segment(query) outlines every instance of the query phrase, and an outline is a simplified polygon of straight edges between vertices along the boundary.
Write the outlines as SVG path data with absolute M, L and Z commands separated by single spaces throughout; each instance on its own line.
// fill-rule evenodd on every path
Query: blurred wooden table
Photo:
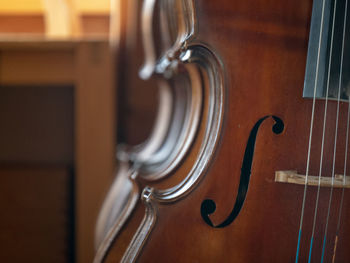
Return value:
M 73 152 L 75 215 L 75 256 L 76 262 L 83 263 L 92 261 L 94 253 L 93 241 L 96 218 L 106 192 L 112 180 L 115 162 L 115 126 L 116 120 L 114 68 L 113 55 L 107 40 L 101 39 L 66 41 L 56 41 L 40 39 L 9 38 L 0 40 L 0 87 L 35 86 L 53 87 L 66 86 L 73 86 L 74 121 Z

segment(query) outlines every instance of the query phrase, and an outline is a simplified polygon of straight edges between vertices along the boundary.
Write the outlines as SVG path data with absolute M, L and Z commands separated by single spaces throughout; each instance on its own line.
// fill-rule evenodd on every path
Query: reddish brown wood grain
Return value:
M 198 29 L 196 40 L 205 43 L 221 57 L 225 69 L 228 106 L 220 145 L 213 163 L 198 187 L 189 195 L 178 202 L 158 207 L 158 215 L 156 224 L 138 258 L 138 262 L 295 262 L 299 223 L 304 187 L 296 185 L 274 183 L 274 171 L 279 170 L 296 170 L 305 174 L 308 146 L 312 101 L 302 98 L 312 1 L 265 1 L 253 0 L 239 1 L 221 0 L 213 1 L 195 0 Z M 258 120 L 267 115 L 276 115 L 284 121 L 285 127 L 283 134 L 276 135 L 271 131 L 273 120 L 265 121 L 261 127 L 257 139 L 253 163 L 251 180 L 246 201 L 240 214 L 232 224 L 222 229 L 211 228 L 201 218 L 200 207 L 203 200 L 209 198 L 215 200 L 217 208 L 211 219 L 216 224 L 221 223 L 231 212 L 236 197 L 244 151 L 251 129 Z M 105 262 L 119 262 L 137 227 L 143 216 L 144 205 L 140 204 L 114 243 Z M 316 101 L 315 117 L 310 166 L 310 174 L 317 175 L 319 168 L 324 106 L 324 101 Z M 303 232 L 301 240 L 300 262 L 307 262 L 316 193 L 316 187 L 308 187 Z M 320 262 L 323 237 L 330 189 L 321 189 L 313 253 L 311 262 Z M 324 156 L 322 175 L 331 176 L 332 164 L 336 102 L 329 102 L 328 106 Z M 348 219 L 350 215 L 348 190 L 346 191 L 341 230 L 336 258 L 337 262 L 349 262 L 350 258 L 348 247 L 350 240 Z M 337 188 L 334 193 L 328 232 L 328 241 L 326 247 L 325 262 L 331 262 L 341 191 Z M 347 104 L 341 104 L 339 134 L 337 149 L 336 173 L 343 173 L 344 162 Z M 202 137 L 199 135 L 188 158 L 175 174 L 159 183 L 149 185 L 161 188 L 172 184 L 175 177 L 179 178 L 188 172 L 190 160 L 195 154 L 196 147 Z

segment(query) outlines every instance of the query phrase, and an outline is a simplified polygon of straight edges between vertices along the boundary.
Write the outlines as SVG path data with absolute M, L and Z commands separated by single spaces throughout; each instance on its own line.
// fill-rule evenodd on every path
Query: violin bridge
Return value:
M 325 177 L 323 175 L 320 179 L 318 176 L 314 176 L 308 175 L 307 180 L 307 185 L 313 186 L 317 186 L 320 184 L 321 187 L 325 187 L 344 188 L 350 188 L 350 176 L 345 176 L 345 179 L 343 175 L 336 174 L 334 177 L 333 184 L 332 183 L 332 177 Z M 276 171 L 275 174 L 275 182 L 288 183 L 294 184 L 305 185 L 306 177 L 305 175 L 301 175 L 296 172 L 298 171 L 288 170 L 286 171 Z

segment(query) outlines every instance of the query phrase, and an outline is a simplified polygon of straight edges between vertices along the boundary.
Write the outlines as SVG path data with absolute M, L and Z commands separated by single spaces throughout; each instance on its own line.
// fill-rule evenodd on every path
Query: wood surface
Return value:
M 0 13 L 22 14 L 39 13 L 44 11 L 44 5 L 42 0 L 14 0 L 10 1 L 6 0 L 0 0 Z M 110 0 L 102 0 L 98 1 L 90 0 L 74 0 L 74 4 L 77 6 L 77 10 L 81 13 L 95 13 L 99 14 L 108 13 L 110 8 Z
M 81 36 L 81 20 L 79 14 L 77 10 L 75 1 L 67 0 L 62 1 L 60 0 L 45 0 L 44 3 L 45 30 L 46 37 L 51 38 L 56 38 L 60 39 L 64 38 L 69 39 L 76 38 Z
M 113 56 L 108 42 L 97 42 L 95 43 L 83 42 L 78 45 L 75 61 L 76 70 L 75 103 L 75 166 L 77 174 L 76 183 L 76 260 L 82 263 L 91 262 L 94 256 L 94 238 L 96 219 L 101 205 L 106 192 L 113 179 L 115 166 L 115 137 L 116 107 L 115 103 L 116 89 L 114 85 L 114 71 Z
M 74 158 L 74 119 L 73 90 L 72 86 L 50 86 L 0 86 L 0 121 L 1 125 L 0 134 L 0 166 L 7 163 L 38 164 L 46 165 L 59 164 L 72 166 Z
M 74 170 L 75 233 L 75 260 L 82 263 L 91 262 L 94 255 L 94 235 L 96 218 L 106 192 L 113 178 L 115 165 L 115 123 L 116 119 L 115 98 L 116 97 L 113 55 L 108 41 L 104 38 L 99 39 L 67 41 L 50 41 L 35 37 L 30 38 L 2 38 L 0 44 L 0 89 L 4 88 L 0 94 L 15 94 L 24 90 L 16 102 L 13 96 L 0 107 L 11 112 L 1 112 L 0 116 L 4 123 L 10 122 L 8 128 L 14 127 L 13 134 L 9 134 L 9 129 L 2 129 L 2 133 L 6 135 L 9 140 L 4 144 L 2 150 L 15 147 L 9 151 L 1 154 L 4 163 L 12 162 L 15 166 L 24 163 L 36 163 L 39 167 L 48 163 L 59 164 L 70 162 Z M 69 114 L 64 121 L 49 118 L 62 117 L 55 111 L 50 115 L 49 109 L 55 108 L 55 99 L 60 100 L 67 87 L 70 97 L 63 96 L 63 101 L 57 102 L 58 107 L 65 107 L 61 113 Z M 69 120 L 73 122 L 70 127 L 56 127 L 56 132 L 63 132 L 54 139 L 50 139 L 50 135 L 54 136 L 45 125 L 66 125 Z M 26 139 L 29 146 L 18 149 L 18 143 Z M 62 142 L 59 148 L 46 149 L 44 148 Z M 37 126 L 29 127 L 26 135 L 26 125 L 31 121 Z M 19 139 L 11 144 L 11 140 L 16 140 L 16 131 L 18 136 L 28 136 Z M 48 100 L 35 103 L 41 96 Z M 28 115 L 29 119 L 21 120 L 27 116 L 20 112 L 24 110 Z M 40 128 L 43 135 L 49 136 L 40 138 Z M 16 108 L 16 103 L 21 103 L 22 99 L 22 104 Z M 39 142 L 35 149 L 34 142 Z M 41 91 L 35 95 L 37 88 Z M 41 262 L 51 262 L 51 260 L 44 260 Z M 45 110 L 49 111 L 44 113 L 39 110 Z M 52 187 L 51 183 L 46 190 Z M 11 123 L 17 120 L 19 123 Z M 5 188 L 8 182 L 4 182 Z M 30 115 L 37 113 L 37 116 Z M 35 152 L 30 156 L 31 151 Z M 28 103 L 32 99 L 32 104 Z
M 308 175 L 306 179 L 306 175 L 301 175 L 299 174 L 295 171 L 276 171 L 275 174 L 275 182 L 305 185 L 307 181 L 307 185 L 314 186 L 326 187 L 343 188 L 350 188 L 349 181 L 350 177 L 348 176 L 345 177 L 342 175 L 337 174 L 333 176 L 316 176 Z
M 219 0 L 215 1 L 195 0 L 198 32 L 194 40 L 209 46 L 221 59 L 225 70 L 227 97 L 224 128 L 221 137 L 221 143 L 214 160 L 204 178 L 191 194 L 174 203 L 157 205 L 157 220 L 138 258 L 137 262 L 295 262 L 300 218 L 303 195 L 303 188 L 298 185 L 274 183 L 274 173 L 278 170 L 296 170 L 304 174 L 306 169 L 312 102 L 302 97 L 312 5 L 312 1 L 248 0 L 244 1 Z M 210 217 L 215 226 L 225 220 L 232 210 L 236 198 L 244 152 L 251 129 L 259 119 L 269 115 L 277 116 L 283 120 L 285 127 L 281 134 L 274 134 L 271 129 L 274 123 L 271 118 L 263 123 L 257 136 L 250 183 L 247 197 L 241 212 L 233 223 L 223 228 L 212 228 L 205 223 L 200 212 L 202 201 L 209 198 L 216 201 L 216 210 Z M 145 213 L 145 207 L 140 201 L 131 217 L 117 237 L 104 262 L 119 262 L 137 229 Z M 307 193 L 303 229 L 300 246 L 300 262 L 307 262 L 309 249 L 317 189 L 309 187 Z M 320 192 L 320 200 L 314 239 L 312 262 L 320 262 L 330 189 L 322 188 Z M 141 188 L 147 185 L 162 189 L 175 185 L 189 172 L 205 127 L 201 127 L 197 139 L 190 153 L 176 172 L 160 182 L 140 182 Z M 318 174 L 324 109 L 324 101 L 316 101 L 315 118 L 310 164 L 310 174 Z M 325 176 L 331 174 L 336 110 L 336 101 L 328 103 L 326 134 L 322 172 Z M 349 262 L 350 227 L 348 222 L 350 214 L 348 190 L 345 190 L 344 208 L 341 219 L 342 223 L 338 241 L 336 262 Z M 328 231 L 324 262 L 331 262 L 341 194 L 341 189 L 334 189 Z M 344 167 L 344 154 L 348 149 L 345 143 L 347 104 L 341 103 L 340 108 L 337 153 L 335 173 L 342 174 Z
M 74 256 L 73 209 L 73 198 L 72 185 L 73 177 L 72 170 L 68 167 L 56 165 L 15 165 L 1 165 L 0 170 L 0 206 L 1 210 L 0 225 L 0 245 L 1 261 L 17 263 L 24 262 L 73 262 Z
M 118 83 L 120 87 L 118 95 L 118 113 L 118 142 L 124 142 L 130 145 L 136 145 L 145 141 L 151 133 L 157 110 L 158 98 L 157 82 L 153 79 L 144 81 L 139 78 L 139 71 L 143 64 L 143 60 L 144 56 L 142 46 L 142 40 L 139 23 L 139 10 L 141 5 L 136 1 L 120 1 L 120 5 L 115 8 L 119 10 L 120 17 L 116 18 L 120 24 L 119 41 L 118 49 L 121 50 L 116 58 L 118 66 L 123 70 L 117 71 Z
M 31 35 L 44 36 L 45 32 L 45 25 L 44 16 L 42 13 L 38 13 L 20 14 L 16 13 L 12 14 L 6 13 L 0 13 L 0 33 L 3 35 Z M 82 36 L 85 37 L 103 36 L 103 37 L 107 38 L 109 34 L 109 14 L 99 13 L 89 13 L 87 14 L 81 14 L 81 20 Z

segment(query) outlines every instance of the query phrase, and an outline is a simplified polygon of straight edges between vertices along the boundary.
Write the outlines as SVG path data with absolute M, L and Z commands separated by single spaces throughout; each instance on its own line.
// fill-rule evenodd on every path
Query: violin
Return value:
M 123 26 L 132 20 L 133 27 L 126 34 L 132 31 L 141 38 L 143 64 L 138 72 L 140 81 L 146 84 L 152 82 L 158 89 L 158 109 L 152 132 L 148 140 L 137 146 L 119 145 L 117 154 L 119 170 L 103 206 L 97 223 L 96 240 L 97 252 L 94 262 L 334 262 L 350 262 L 349 185 L 349 137 L 350 29 L 349 0 L 305 0 L 283 1 L 249 0 L 243 1 L 221 0 L 212 1 L 198 0 L 142 0 L 137 6 L 136 1 L 124 1 L 119 4 L 128 6 L 130 20 L 124 20 Z M 137 48 L 135 43 L 125 49 Z

